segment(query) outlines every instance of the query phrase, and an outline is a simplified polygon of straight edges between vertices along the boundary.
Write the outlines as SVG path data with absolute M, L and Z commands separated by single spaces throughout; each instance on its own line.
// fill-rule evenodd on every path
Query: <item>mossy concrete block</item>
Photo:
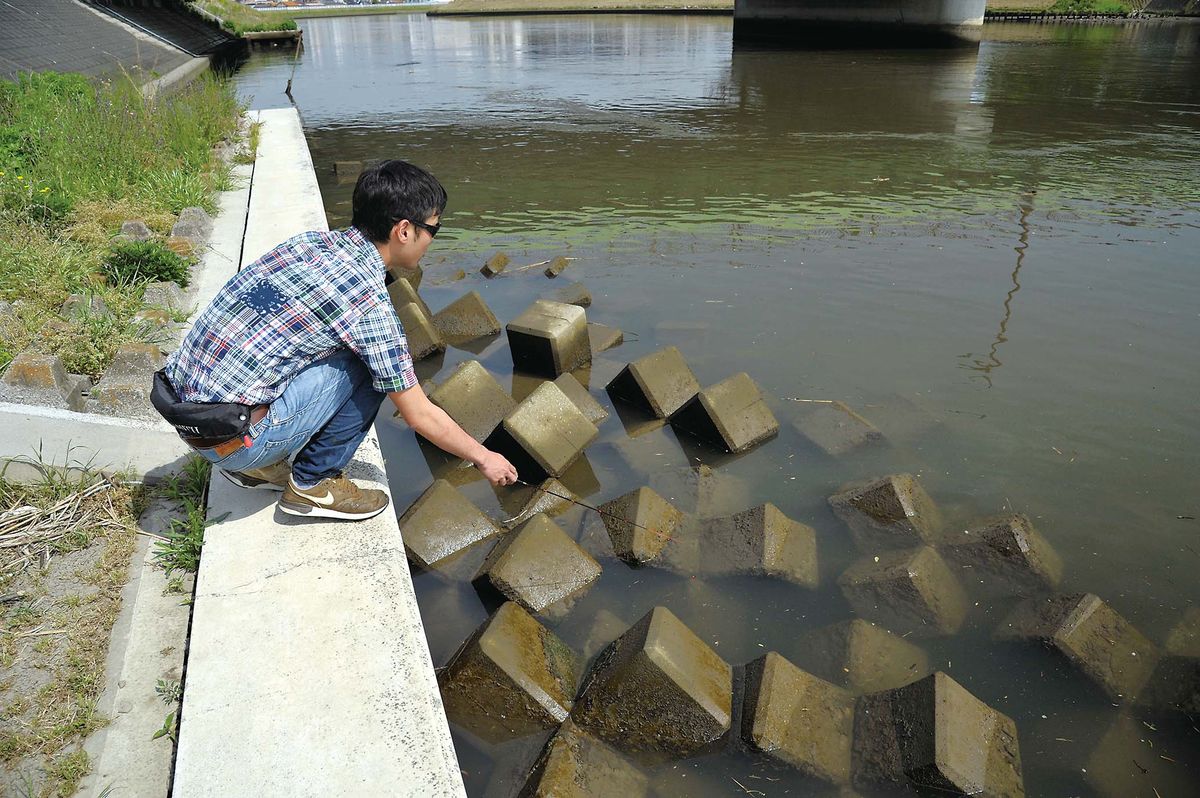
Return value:
M 179 236 L 168 236 L 165 242 L 166 247 L 181 258 L 190 258 L 194 256 L 198 247 L 192 239 Z
M 409 508 L 398 520 L 406 552 L 410 560 L 422 568 L 439 571 L 451 576 L 469 578 L 474 574 L 462 574 L 453 568 L 456 560 L 469 548 L 500 535 L 501 529 L 469 500 L 446 480 L 438 479 Z
M 1075 593 L 1028 600 L 1017 606 L 995 631 L 995 638 L 1003 640 L 1034 640 L 1056 650 L 1114 700 L 1131 699 L 1139 695 L 1155 668 L 1158 658 L 1157 648 L 1131 624 L 1096 595 L 1088 593 Z
M 545 276 L 552 278 L 556 277 L 570 265 L 571 259 L 562 256 L 558 256 L 551 261 L 544 271 Z
M 457 651 L 438 676 L 444 707 L 450 720 L 490 743 L 497 743 L 557 727 L 568 718 L 578 686 L 581 664 L 575 652 L 514 602 L 506 602 Z
M 840 456 L 866 446 L 882 443 L 885 437 L 873 424 L 840 401 L 828 403 L 814 403 L 802 410 L 795 423 L 796 429 L 821 450 L 832 456 Z
M 162 368 L 165 359 L 157 345 L 137 343 L 127 343 L 119 349 L 97 385 L 92 388 L 88 404 L 91 411 L 119 417 L 149 419 L 159 417 L 149 400 L 153 373 Z
M 603 504 L 599 508 L 616 556 L 634 566 L 655 561 L 669 541 L 678 535 L 683 525 L 684 515 L 652 489 L 644 486 Z
M 509 265 L 510 261 L 509 257 L 503 252 L 498 252 L 489 258 L 480 270 L 480 272 L 489 278 L 496 276 L 502 272 Z
M 167 309 L 150 307 L 142 310 L 135 314 L 132 320 L 135 323 L 151 329 L 165 328 L 172 323 L 172 315 Z
M 853 762 L 855 786 L 866 789 L 876 785 L 904 784 L 959 795 L 981 795 L 990 798 L 1022 798 L 1025 794 L 1016 725 L 1010 718 L 985 704 L 944 673 L 938 672 L 908 685 L 860 697 L 856 706 Z
M 601 566 L 556 524 L 544 514 L 537 514 L 517 530 L 500 541 L 486 559 L 476 578 L 488 582 L 498 591 L 530 612 L 551 617 L 560 617 L 566 614 L 575 600 L 584 593 L 601 574 Z
M 406 280 L 414 291 L 419 291 L 423 280 L 424 270 L 419 264 L 411 269 L 399 266 L 389 270 L 389 274 L 396 280 Z
M 1146 702 L 1157 707 L 1176 710 L 1191 714 L 1200 714 L 1200 608 L 1190 607 L 1168 635 L 1164 644 L 1163 653 L 1146 687 Z
M 178 311 L 186 309 L 186 297 L 184 291 L 178 284 L 168 281 L 151 282 L 145 287 L 143 295 L 143 302 L 151 306 L 167 308 Z
M 624 341 L 624 333 L 619 329 L 597 323 L 589 322 L 587 326 L 593 355 L 603 352 L 621 345 Z
M 172 237 L 187 238 L 198 246 L 207 241 L 213 230 L 213 222 L 210 216 L 200 207 L 187 207 L 182 210 L 170 233 Z
M 779 432 L 779 424 L 765 402 L 756 384 L 746 373 L 739 373 L 715 385 L 703 389 L 670 417 L 671 426 L 732 453 L 744 452 L 774 437 Z
M 815 531 L 810 527 L 790 519 L 771 503 L 766 503 L 728 517 L 711 519 L 701 524 L 698 537 L 700 570 L 712 574 L 736 574 L 781 578 L 803 588 L 814 589 L 818 586 L 818 564 Z
M 554 377 L 589 364 L 592 358 L 585 311 L 578 306 L 544 300 L 537 300 L 506 327 L 514 368 L 525 372 Z
M 387 286 L 388 295 L 394 309 L 399 313 L 400 308 L 407 304 L 414 303 L 418 305 L 426 316 L 432 318 L 432 312 L 410 280 L 402 278 L 395 278 Z
M 622 798 L 644 798 L 650 794 L 649 779 L 635 765 L 612 748 L 580 729 L 569 720 L 553 736 L 536 763 L 518 798 L 598 798 L 602 796 L 618 796 Z
M 836 785 L 849 784 L 851 772 L 851 745 L 855 701 L 849 692 L 798 668 L 776 652 L 770 652 L 746 665 L 741 734 L 744 740 L 754 749 L 797 769 L 806 775 Z
M 666 418 L 678 410 L 699 393 L 701 387 L 677 347 L 670 346 L 642 357 L 628 364 L 608 385 L 606 390 L 615 401 L 624 401 L 645 410 L 657 418 Z
M 543 293 L 540 298 L 551 301 L 574 305 L 585 308 L 590 307 L 593 300 L 589 289 L 584 284 L 576 282 L 567 282 L 551 291 Z
M 553 382 L 545 382 L 507 415 L 496 432 L 489 439 L 488 446 L 510 457 L 523 479 L 530 482 L 549 476 L 560 477 L 582 455 L 584 448 L 592 443 L 599 435 L 597 428 Z
M 1022 514 L 1012 514 L 991 521 L 954 536 L 949 544 L 942 549 L 943 555 L 949 562 L 964 567 L 963 576 L 971 581 L 981 581 L 989 593 L 1003 595 L 1053 590 L 1061 583 L 1063 567 L 1060 557 L 1034 526 L 1028 517 Z
M 153 238 L 154 234 L 143 220 L 135 219 L 123 221 L 120 230 L 119 237 L 124 240 L 129 241 L 147 241 Z
M 553 517 L 564 513 L 575 506 L 577 500 L 572 491 L 555 478 L 548 478 L 537 486 L 521 489 L 495 488 L 502 508 L 514 514 L 501 524 L 507 529 L 513 529 L 540 513 Z M 520 502 L 514 506 L 514 499 Z
M 84 391 L 91 387 L 90 381 L 85 376 L 68 374 L 59 356 L 33 351 L 27 351 L 19 354 L 12 360 L 0 381 L 0 401 L 21 404 L 36 405 L 82 411 L 85 406 Z
M 609 412 L 594 399 L 588 391 L 573 374 L 567 373 L 560 376 L 553 381 L 578 408 L 588 420 L 597 425 L 609 417 Z
M 477 291 L 470 291 L 433 315 L 433 323 L 440 333 L 447 339 L 455 343 L 465 343 L 487 336 L 500 334 L 501 328 L 500 322 Z
M 517 404 L 486 369 L 478 361 L 471 360 L 462 362 L 451 375 L 429 393 L 430 401 L 443 410 L 472 437 L 479 442 L 486 440 Z
M 730 728 L 732 713 L 732 668 L 665 607 L 656 607 L 601 653 L 586 679 L 571 717 L 577 724 L 623 752 L 648 761 L 686 757 L 696 753 L 723 737 Z
M 356 160 L 335 160 L 333 163 L 333 171 L 341 180 L 356 180 L 363 169 L 363 162 Z
M 935 542 L 943 522 L 937 506 L 911 474 L 900 473 L 872 480 L 845 484 L 828 501 L 834 513 L 846 523 L 858 548 L 866 553 L 880 549 L 911 547 Z
M 445 350 L 447 346 L 421 306 L 415 303 L 409 303 L 397 309 L 397 314 L 401 322 L 404 333 L 409 346 L 410 353 L 414 360 L 419 360 Z
M 862 619 L 853 619 L 838 623 L 804 634 L 796 647 L 795 661 L 801 667 L 856 694 L 869 693 L 903 686 L 931 673 L 929 658 L 922 649 L 883 628 Z
M 102 298 L 97 294 L 71 294 L 61 307 L 59 311 L 60 315 L 66 318 L 77 317 L 103 317 L 108 318 L 112 316 L 111 312 Z
M 962 624 L 967 612 L 967 598 L 960 583 L 936 550 L 929 546 L 864 556 L 848 568 L 839 579 L 839 584 L 848 602 L 863 617 L 877 622 L 900 634 L 924 637 L 954 634 Z
M 662 468 L 664 457 L 658 456 L 650 460 L 645 470 L 650 471 L 650 486 L 681 510 L 691 513 L 703 519 L 730 514 L 752 503 L 752 490 L 746 480 L 704 464 L 677 468 Z

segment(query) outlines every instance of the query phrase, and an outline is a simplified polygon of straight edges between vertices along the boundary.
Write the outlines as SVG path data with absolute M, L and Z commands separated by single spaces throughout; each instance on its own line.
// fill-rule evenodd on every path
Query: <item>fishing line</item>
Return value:
M 593 511 L 604 517 L 612 518 L 621 522 L 657 535 L 662 535 L 659 531 L 637 524 L 622 517 L 604 511 L 599 508 L 568 496 L 563 495 L 538 485 L 534 485 L 518 478 L 514 482 L 548 494 Z M 523 513 L 500 523 L 503 525 L 507 525 L 521 517 Z

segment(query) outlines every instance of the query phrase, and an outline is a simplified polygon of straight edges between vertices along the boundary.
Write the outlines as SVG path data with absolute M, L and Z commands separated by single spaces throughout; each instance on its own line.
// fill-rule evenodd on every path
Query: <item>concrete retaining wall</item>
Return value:
M 851 0 L 847 2 L 832 0 L 736 0 L 734 15 L 734 41 L 759 39 L 802 45 L 829 46 L 907 46 L 979 41 L 987 0 Z
M 173 794 L 176 798 L 210 795 L 226 798 L 280 796 L 461 796 L 465 793 L 429 653 L 395 513 L 390 510 L 367 522 L 311 522 L 277 513 L 274 492 L 240 490 L 215 474 L 210 487 L 210 518 L 195 596 Z M 263 111 L 260 153 L 254 174 L 243 260 L 246 264 L 293 233 L 326 227 L 322 202 L 297 114 L 291 109 Z M 378 442 L 373 431 L 346 472 L 353 478 L 388 489 Z

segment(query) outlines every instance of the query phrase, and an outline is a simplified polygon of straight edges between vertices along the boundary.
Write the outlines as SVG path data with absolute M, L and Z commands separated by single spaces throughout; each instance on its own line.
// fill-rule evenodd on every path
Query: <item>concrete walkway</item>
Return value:
M 463 796 L 465 792 L 439 693 L 394 511 L 362 523 L 310 522 L 277 513 L 272 492 L 239 490 L 217 475 L 210 486 L 210 517 L 195 597 L 173 792 L 174 797 L 361 796 Z M 250 207 L 242 264 L 248 263 L 291 234 L 327 226 L 322 203 L 297 114 L 291 110 L 261 111 L 262 136 L 251 188 Z M 347 472 L 353 478 L 387 488 L 378 441 L 372 431 Z

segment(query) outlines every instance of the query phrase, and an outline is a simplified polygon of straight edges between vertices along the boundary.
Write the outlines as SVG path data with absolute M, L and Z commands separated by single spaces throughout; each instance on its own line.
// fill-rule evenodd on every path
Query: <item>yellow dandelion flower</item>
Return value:
M 22 180 L 24 179 L 23 176 L 19 175 L 17 176 L 17 180 Z
M 50 190 L 50 188 L 46 187 L 41 189 L 41 193 L 48 193 Z

